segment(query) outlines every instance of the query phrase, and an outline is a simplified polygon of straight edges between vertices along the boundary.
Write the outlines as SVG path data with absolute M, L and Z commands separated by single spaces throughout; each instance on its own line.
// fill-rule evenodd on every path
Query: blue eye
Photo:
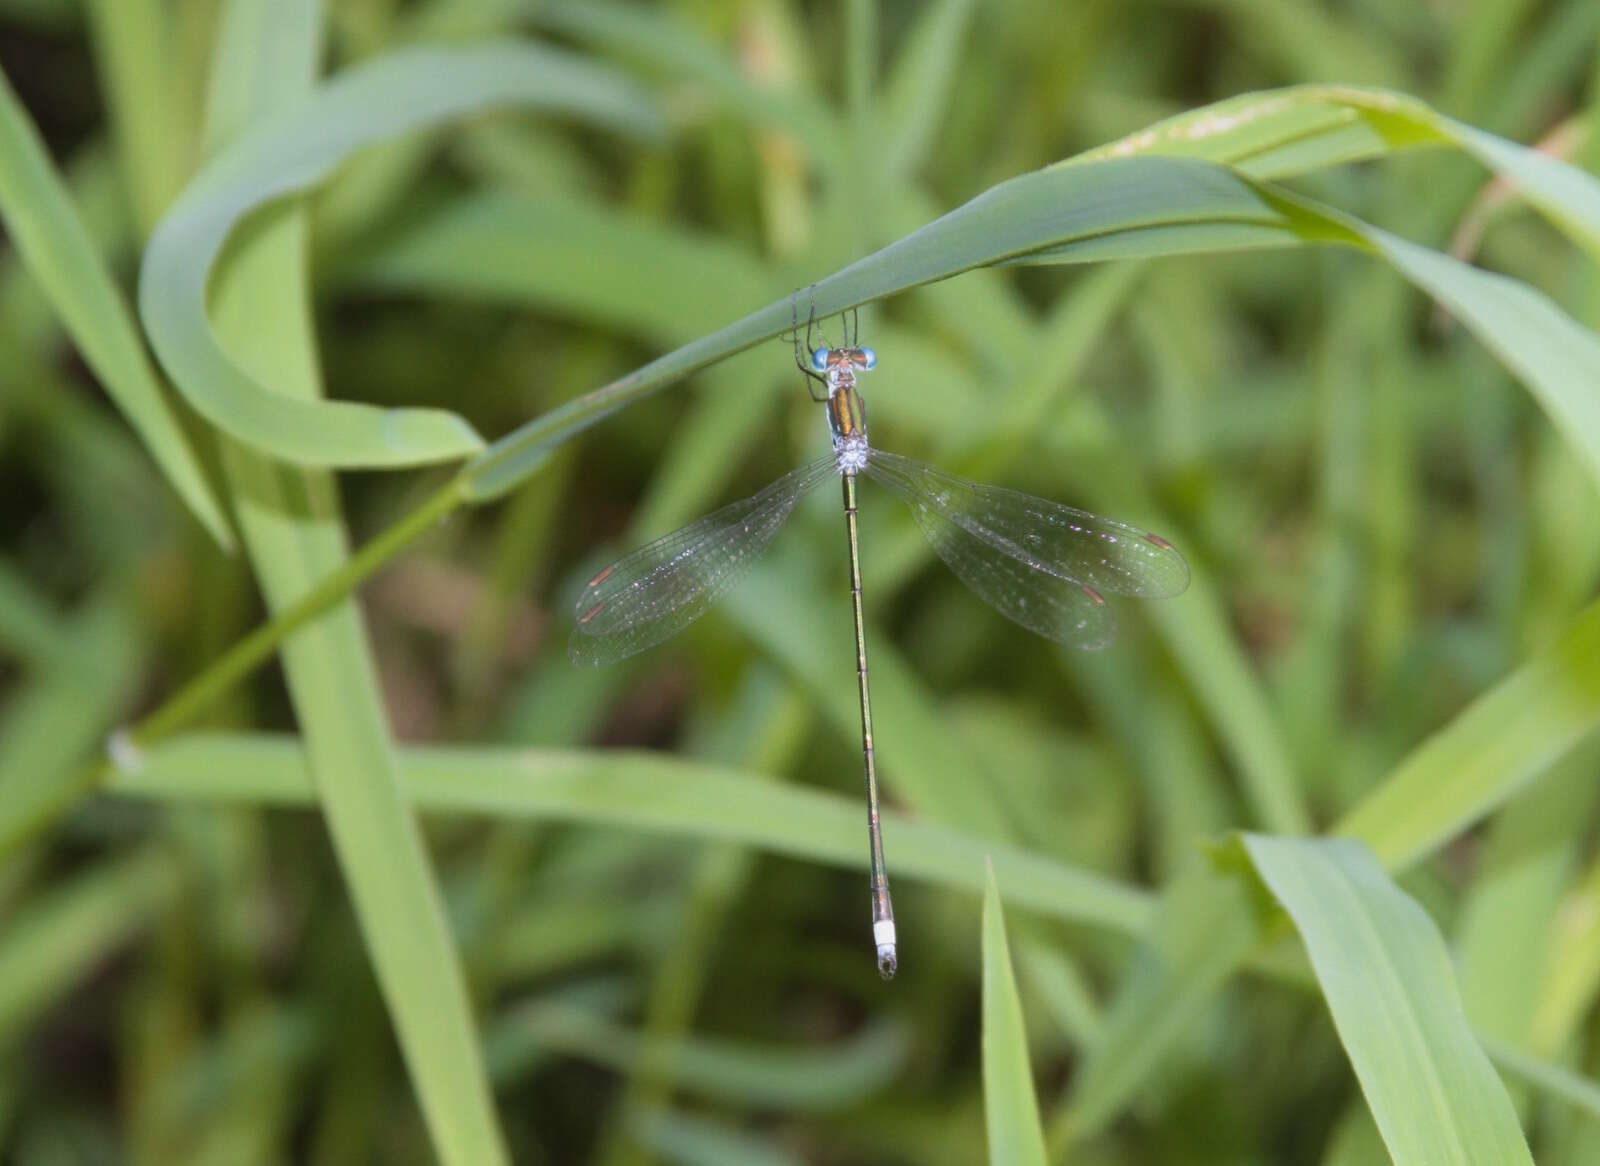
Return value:
M 811 355 L 811 360 L 812 368 L 819 373 L 826 371 L 828 359 L 830 355 L 830 349 L 823 347 L 815 350 Z
M 864 347 L 859 349 L 863 362 L 862 367 L 867 370 L 875 368 L 877 361 L 876 352 L 870 348 Z

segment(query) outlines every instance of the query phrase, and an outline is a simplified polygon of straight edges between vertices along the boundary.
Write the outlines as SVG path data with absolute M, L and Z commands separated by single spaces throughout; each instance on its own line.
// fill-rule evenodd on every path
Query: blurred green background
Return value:
M 1328 827 L 1473 699 L 1553 640 L 1596 591 L 1600 532 L 1593 481 L 1535 403 L 1480 346 L 1386 266 L 1350 252 L 1300 249 L 971 273 L 864 309 L 874 443 L 951 469 L 1152 526 L 1180 545 L 1197 572 L 1192 593 L 1157 610 L 1121 602 L 1113 649 L 1072 654 L 1009 625 L 944 572 L 897 501 L 864 483 L 861 522 L 879 754 L 891 808 L 886 851 L 942 852 L 896 828 L 916 817 L 1136 886 L 1161 887 L 1231 827 L 1291 833 Z M 318 20 L 324 75 L 412 46 L 517 34 L 597 62 L 642 87 L 665 129 L 614 133 L 559 114 L 489 113 L 364 153 L 303 203 L 312 330 L 328 397 L 451 409 L 491 439 L 862 256 L 999 182 L 1232 94 L 1314 80 L 1390 86 L 1489 131 L 1589 163 L 1600 9 L 1592 0 L 1261 0 L 560 4 L 331 0 Z M 421 818 L 512 1158 L 561 1163 L 949 1163 L 984 1161 L 978 897 L 919 872 L 895 881 L 903 973 L 881 984 L 870 951 L 861 821 L 821 866 L 804 846 L 616 826 L 629 811 L 526 810 Z M 99 794 L 21 833 L 0 861 L 0 1159 L 28 1165 L 72 1162 L 427 1162 L 435 1155 L 321 814 Z M 843 526 L 833 490 L 819 491 L 735 596 L 680 638 L 610 671 L 577 671 L 564 656 L 574 595 L 598 563 L 756 488 L 828 447 L 785 344 L 752 349 L 589 430 L 501 502 L 458 512 L 365 586 L 360 605 L 387 725 L 401 744 L 645 748 L 854 800 L 861 783 Z M 66 781 L 114 730 L 152 708 L 269 616 L 248 557 L 219 550 L 109 401 L 37 284 L 11 249 L 0 256 L 0 798 Z M 0 65 L 68 183 L 77 213 L 131 299 L 144 243 L 212 147 L 225 0 L 3 0 Z M 1149 1067 L 1113 1122 L 1071 1146 L 1070 1161 L 1325 1164 L 1387 1162 L 1321 998 L 1279 977 L 1252 975 L 1206 1003 Z M 1467 1012 L 1479 1030 L 1582 1068 L 1594 1040 L 1592 970 L 1550 988 L 1542 954 L 1600 906 L 1593 842 L 1596 751 L 1580 746 L 1531 792 L 1403 877 L 1451 942 Z M 1398 234 L 1528 281 L 1588 326 L 1600 318 L 1593 265 L 1462 156 L 1438 150 L 1312 174 L 1291 185 Z M 1073 1139 L 1053 1121 L 1132 964 L 1133 932 L 1013 912 L 1012 946 L 1041 1108 L 1057 1152 Z M 350 541 L 361 544 L 426 500 L 447 476 L 425 470 L 338 476 Z M 297 701 L 274 663 L 208 708 L 210 729 L 295 731 Z M 1594 1162 L 1593 1122 L 1517 1091 L 1540 1162 Z M 184 427 L 218 482 L 242 480 L 236 456 L 188 411 Z M 247 299 L 217 310 L 242 329 L 274 309 Z M 988 424 L 1018 399 L 1035 411 L 1022 431 Z M 337 722 L 347 690 L 331 676 L 319 712 Z

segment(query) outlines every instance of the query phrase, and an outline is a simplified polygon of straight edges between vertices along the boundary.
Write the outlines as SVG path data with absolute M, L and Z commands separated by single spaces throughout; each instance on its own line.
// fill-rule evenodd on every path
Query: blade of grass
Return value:
M 773 292 L 774 278 L 748 248 L 620 213 L 594 201 L 489 190 L 465 196 L 418 223 L 405 228 L 345 275 L 367 288 L 513 303 L 579 318 L 664 343 L 680 343 L 715 327 L 741 306 Z M 653 289 L 676 287 L 677 293 L 663 297 Z M 572 271 L 583 270 L 585 279 L 573 281 Z
M 169 856 L 154 849 L 140 849 L 127 856 L 100 862 L 38 897 L 8 919 L 0 938 L 0 1047 L 10 1047 L 20 1032 L 64 993 L 74 987 L 119 946 L 170 903 L 180 889 L 176 866 Z
M 789 1112 L 829 1112 L 854 1105 L 883 1088 L 903 1064 L 910 1049 L 909 1032 L 891 1021 L 875 1024 L 831 1048 L 787 1048 L 698 1037 L 641 1040 L 634 1032 L 586 1011 L 566 1005 L 535 1000 L 493 1020 L 488 1050 L 496 1079 L 504 1079 L 533 1052 L 557 1051 L 618 1070 L 635 1069 L 644 1076 L 670 1082 L 680 1089 L 721 1102 Z
M 226 548 L 234 546 L 231 531 L 207 476 L 178 423 L 141 340 L 130 311 L 82 221 L 33 124 L 4 76 L 0 76 L 0 210 L 10 239 L 46 295 L 90 368 L 144 441 L 156 463 L 201 524 Z
M 12 564 L 0 559 L 0 651 L 32 668 L 70 668 L 78 654 L 66 623 Z
M 397 751 L 408 795 L 417 805 L 438 811 L 596 823 L 738 843 L 848 869 L 864 869 L 859 798 L 794 787 L 700 763 L 633 751 L 575 752 L 497 748 L 408 748 Z M 945 826 L 885 812 L 885 828 L 895 838 L 894 869 L 897 875 L 974 892 L 984 889 L 982 857 L 991 853 L 998 881 L 1014 906 L 1132 934 L 1148 925 L 1151 903 L 1145 892 L 1110 879 Z M 188 733 L 146 752 L 135 769 L 118 772 L 109 787 L 115 793 L 164 799 L 302 805 L 313 799 L 313 784 L 297 741 L 286 737 Z
M 692 83 L 717 101 L 720 109 L 759 125 L 775 127 L 799 139 L 819 168 L 839 167 L 835 154 L 843 130 L 833 111 L 806 92 L 765 86 L 731 63 L 724 49 L 697 33 L 688 23 L 637 6 L 592 0 L 576 3 L 528 3 L 516 0 L 522 16 L 539 29 L 642 66 L 645 72 Z
M 906 177 L 922 164 L 934 141 L 952 89 L 960 74 L 959 58 L 974 6 L 972 0 L 943 0 L 929 6 L 909 33 L 886 81 L 879 111 L 881 149 L 875 161 L 889 183 Z
M 1304 941 L 1342 1041 L 1396 1166 L 1439 1166 L 1451 1163 L 1533 1163 L 1508 1094 L 1466 1021 L 1445 943 L 1425 911 L 1392 883 L 1370 851 L 1352 840 L 1282 839 L 1247 834 L 1241 844 L 1265 884 L 1289 914 Z
M 454 459 L 479 450 L 483 442 L 461 417 L 443 410 L 414 408 L 388 410 L 356 403 L 298 400 L 272 392 L 232 361 L 207 322 L 207 291 L 214 268 L 236 226 L 254 211 L 275 200 L 310 189 L 360 148 L 500 104 L 519 103 L 649 137 L 659 133 L 661 123 L 647 99 L 623 79 L 551 50 L 492 44 L 469 49 L 403 51 L 348 71 L 233 145 L 190 185 L 154 233 L 140 274 L 140 312 L 155 351 L 178 387 L 201 414 L 235 439 L 264 452 L 307 465 L 400 466 Z
M 1580 1027 L 1600 993 L 1600 858 L 1591 863 L 1554 914 L 1546 963 L 1547 969 L 1530 1023 L 1526 1045 L 1535 1051 L 1552 1055 L 1564 1047 Z
M 1594 1121 L 1600 1122 L 1600 1084 L 1569 1069 L 1527 1054 L 1519 1049 L 1488 1037 L 1480 1036 L 1479 1040 L 1488 1054 L 1503 1070 L 1537 1088 L 1547 1096 L 1572 1106 Z
M 1558 640 L 1474 702 L 1443 729 L 1429 738 L 1336 825 L 1336 834 L 1365 841 L 1389 870 L 1402 871 L 1541 776 L 1600 722 L 1600 604 L 1591 605 Z
M 1047 1161 L 1028 1052 L 1026 1031 L 1010 956 L 1000 898 L 992 867 L 988 867 L 982 914 L 982 1068 L 990 1166 L 1045 1166 Z
M 629 1126 L 630 1136 L 666 1161 L 689 1166 L 803 1166 L 802 1160 L 783 1149 L 775 1141 L 759 1138 L 745 1131 L 697 1116 L 678 1113 L 662 1108 L 651 1108 L 639 1112 Z
M 1075 1078 L 1066 1104 L 1051 1122 L 1050 1147 L 1058 1155 L 1070 1143 L 1098 1133 L 1142 1089 L 1177 1039 L 1212 1001 L 1223 984 L 1239 969 L 1262 937 L 1258 920 L 1239 880 L 1221 875 L 1196 862 L 1164 889 L 1150 928 L 1104 1017 L 1098 1043 Z
M 1600 683 L 1592 666 L 1600 630 L 1600 604 L 1585 613 L 1559 643 L 1473 703 L 1457 720 L 1421 745 L 1340 824 L 1338 832 L 1366 841 L 1392 871 L 1406 869 L 1538 777 L 1600 720 Z M 1192 875 L 1168 888 L 1145 949 L 1107 1014 L 1103 1043 L 1076 1080 L 1069 1107 L 1052 1125 L 1051 1146 L 1095 1133 L 1134 1096 L 1170 1045 L 1248 957 L 1257 935 L 1247 904 L 1217 875 Z M 1558 1026 L 1541 1014 L 1530 1021 L 1535 1037 Z M 1579 981 L 1600 985 L 1600 976 L 1577 975 Z M 1591 957 L 1587 965 L 1600 970 L 1600 957 Z M 1585 950 L 1600 951 L 1600 942 L 1591 941 Z
M 972 269 L 1000 263 L 1072 263 L 1247 246 L 1341 245 L 1385 258 L 1405 277 L 1448 306 L 1529 388 L 1600 478 L 1600 398 L 1588 387 L 1600 380 L 1600 344 L 1539 292 L 1407 242 L 1325 206 L 1194 158 L 1134 154 L 1050 167 L 1000 184 L 932 223 L 797 293 L 820 317 Z M 538 468 L 554 443 L 694 371 L 784 332 L 791 324 L 797 304 L 789 296 L 503 436 L 468 465 L 468 488 L 479 497 L 495 497 Z M 1576 172 L 1567 185 L 1586 194 L 1594 181 Z M 1563 206 L 1582 201 L 1574 193 Z
M 286 674 L 320 801 L 368 950 L 436 1151 L 443 1161 L 459 1165 L 507 1162 L 467 993 L 423 842 L 398 779 L 374 669 L 355 603 L 346 601 L 282 646 Z M 305 209 L 286 202 L 255 218 L 208 288 L 217 324 L 217 341 L 269 392 L 309 405 L 321 392 L 309 305 Z M 281 466 L 230 440 L 223 448 L 248 550 L 271 607 L 281 611 L 346 562 L 345 535 L 334 482 L 328 474 Z M 267 0 L 241 0 L 230 7 L 219 39 L 212 139 L 284 105 L 303 102 L 312 85 L 321 43 L 322 9 L 314 0 L 288 5 Z
M 1593 745 L 1581 747 L 1552 767 L 1550 777 L 1499 813 L 1490 826 L 1478 874 L 1462 902 L 1458 922 L 1453 929 L 1462 999 L 1475 1028 L 1513 1046 L 1528 1041 L 1530 1023 L 1544 995 L 1525 988 L 1546 983 L 1553 928 L 1564 889 L 1570 884 L 1600 787 L 1593 781 L 1600 752 Z
M 124 603 L 115 594 L 95 596 L 65 623 L 74 650 L 65 665 L 32 674 L 16 691 L 9 693 L 0 720 L 0 850 L 33 832 L 82 794 L 72 778 L 73 766 L 103 741 L 134 692 L 143 644 Z
M 194 164 L 197 129 L 194 103 L 183 100 L 173 42 L 175 23 L 173 9 L 157 0 L 87 0 L 86 7 L 95 50 L 108 93 L 107 109 L 142 236 L 147 236 L 177 193 Z

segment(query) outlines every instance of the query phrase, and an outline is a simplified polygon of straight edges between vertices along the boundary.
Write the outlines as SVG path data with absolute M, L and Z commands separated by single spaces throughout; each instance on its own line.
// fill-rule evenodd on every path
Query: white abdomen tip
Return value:
M 895 924 L 892 920 L 881 920 L 874 923 L 874 939 L 876 944 L 878 968 L 883 979 L 887 980 L 893 978 L 897 969 L 897 958 Z

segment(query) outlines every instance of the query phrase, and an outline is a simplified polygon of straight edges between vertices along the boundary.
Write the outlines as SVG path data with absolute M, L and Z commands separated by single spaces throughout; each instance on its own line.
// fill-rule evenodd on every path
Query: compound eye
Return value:
M 811 356 L 811 363 L 813 370 L 820 373 L 826 371 L 831 353 L 827 347 L 815 349 Z
M 867 370 L 871 370 L 875 368 L 877 361 L 876 352 L 871 348 L 863 347 L 859 349 L 859 362 L 862 367 Z

